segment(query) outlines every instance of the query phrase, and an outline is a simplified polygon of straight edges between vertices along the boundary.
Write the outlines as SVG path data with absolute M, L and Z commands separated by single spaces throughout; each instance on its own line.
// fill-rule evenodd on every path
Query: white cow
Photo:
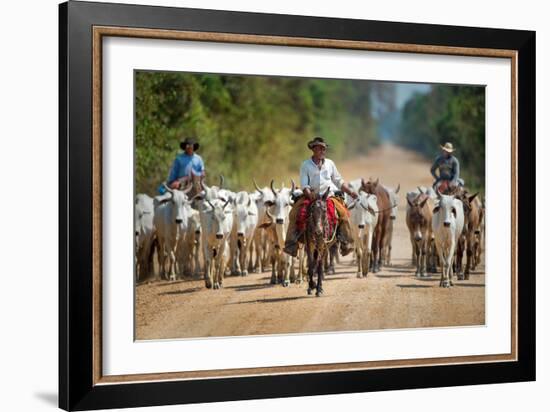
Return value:
M 197 277 L 200 271 L 200 256 L 201 252 L 200 243 L 201 228 L 200 221 L 200 215 L 198 211 L 192 208 L 189 212 L 188 221 L 184 235 L 180 237 L 177 249 L 177 260 L 180 276 L 187 276 L 191 275 Z
M 260 189 L 255 180 L 252 180 L 257 191 L 250 195 L 257 205 L 258 217 L 257 230 L 255 231 L 254 240 L 255 260 L 251 269 L 255 272 L 262 272 L 266 270 L 270 262 L 272 251 L 271 252 L 272 245 L 268 238 L 269 238 L 268 234 L 266 230 L 259 230 L 259 226 L 272 222 L 266 212 L 267 208 L 266 203 L 274 201 L 275 197 L 272 191 L 267 187 Z
M 136 245 L 135 243 L 136 265 L 136 281 L 145 279 L 149 276 L 153 270 L 153 265 L 152 261 L 153 257 L 155 240 L 155 230 L 153 221 L 154 213 L 154 202 L 152 198 L 145 194 L 138 194 L 136 197 L 134 214 L 135 218 L 134 222 Z
M 435 206 L 432 222 L 432 227 L 434 234 L 436 247 L 442 266 L 442 273 L 440 286 L 448 288 L 453 285 L 452 279 L 453 271 L 453 260 L 457 243 L 462 233 L 464 222 L 464 215 L 462 202 L 452 196 L 438 194 L 439 203 Z
M 350 211 L 350 223 L 352 234 L 356 248 L 357 260 L 357 278 L 367 277 L 372 251 L 372 241 L 374 230 L 378 221 L 378 213 L 377 199 L 376 195 L 366 193 L 362 191 L 359 195 L 358 199 L 354 200 L 348 207 Z
M 258 222 L 258 210 L 256 204 L 246 191 L 240 191 L 236 196 L 234 205 L 233 227 L 230 240 L 230 247 L 232 263 L 232 273 L 243 276 L 248 274 L 247 266 L 250 255 L 251 248 L 253 244 L 254 235 Z
M 159 261 L 160 277 L 165 279 L 168 275 L 169 280 L 175 280 L 176 276 L 175 271 L 177 250 L 179 242 L 187 230 L 191 208 L 190 203 L 185 195 L 191 190 L 192 186 L 190 186 L 184 190 L 173 190 L 165 186 L 167 191 L 164 195 L 154 197 L 155 208 L 154 213 L 154 223 L 156 228 L 159 245 Z M 167 258 L 169 266 L 167 274 L 165 271 Z
M 273 188 L 274 181 L 272 180 L 270 186 L 272 192 L 275 200 L 265 202 L 266 207 L 266 213 L 271 220 L 266 229 L 273 247 L 271 259 L 272 267 L 271 284 L 282 283 L 284 287 L 290 285 L 290 256 L 283 252 L 289 220 L 289 214 L 292 202 L 291 195 L 295 188 L 294 183 L 292 189 L 282 188 L 277 191 Z
M 223 285 L 223 280 L 226 266 L 229 256 L 229 249 L 228 242 L 233 224 L 233 212 L 228 199 L 224 203 L 219 199 L 215 199 L 211 201 L 205 199 L 202 203 L 200 211 L 201 231 L 201 241 L 203 248 L 203 254 L 205 262 L 205 284 L 207 288 L 220 289 Z
M 391 258 L 392 244 L 394 224 L 397 218 L 398 206 L 399 202 L 399 198 L 398 194 L 400 189 L 400 183 L 395 190 L 394 189 L 384 185 L 383 186 L 389 194 L 389 198 L 392 206 L 386 239 L 383 252 L 383 258 L 384 264 L 390 266 L 391 264 Z

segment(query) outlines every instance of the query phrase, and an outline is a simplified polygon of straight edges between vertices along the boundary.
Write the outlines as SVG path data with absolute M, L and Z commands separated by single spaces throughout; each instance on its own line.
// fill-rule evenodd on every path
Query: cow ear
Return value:
M 409 198 L 407 196 L 407 202 L 408 204 L 411 208 L 414 207 Z
M 400 189 L 400 183 L 399 183 L 395 191 L 395 194 L 399 194 L 398 193 Z
M 421 209 L 423 206 L 424 208 L 424 206 L 428 200 L 430 198 L 426 197 L 420 204 Z
M 471 203 L 475 198 L 476 197 L 477 197 L 479 193 L 477 191 L 476 193 L 468 198 L 468 202 Z

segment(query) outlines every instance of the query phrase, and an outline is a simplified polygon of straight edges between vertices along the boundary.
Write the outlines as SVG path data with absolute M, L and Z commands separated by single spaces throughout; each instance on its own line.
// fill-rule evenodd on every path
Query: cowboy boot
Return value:
M 340 255 L 344 256 L 348 255 L 353 249 L 353 239 L 351 235 L 351 228 L 348 220 L 342 220 L 338 228 L 337 237 L 340 243 Z

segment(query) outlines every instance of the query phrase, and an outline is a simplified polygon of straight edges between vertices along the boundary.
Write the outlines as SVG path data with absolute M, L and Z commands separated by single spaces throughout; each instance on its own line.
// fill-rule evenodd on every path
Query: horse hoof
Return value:
M 317 290 L 316 295 L 316 297 L 320 297 L 324 293 L 322 289 L 321 290 Z
M 277 279 L 275 278 L 271 278 L 270 283 L 274 285 L 278 284 L 277 283 Z
M 309 287 L 307 291 L 308 295 L 311 295 L 312 293 L 312 289 L 310 288 Z
M 208 282 L 206 282 L 205 285 L 207 289 L 211 289 L 212 288 L 212 284 Z

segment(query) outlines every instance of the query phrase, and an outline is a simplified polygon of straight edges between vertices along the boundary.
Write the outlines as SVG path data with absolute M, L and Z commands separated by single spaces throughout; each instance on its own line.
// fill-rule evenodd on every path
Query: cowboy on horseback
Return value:
M 162 183 L 157 190 L 161 196 L 169 196 L 166 187 L 170 189 L 182 189 L 192 183 L 194 187 L 190 194 L 191 197 L 199 191 L 198 183 L 205 175 L 205 169 L 203 159 L 199 155 L 195 153 L 199 148 L 200 144 L 193 139 L 187 138 L 180 143 L 180 147 L 184 152 L 178 155 L 175 159 L 170 170 L 167 181 Z
M 353 242 L 349 220 L 349 212 L 342 198 L 335 195 L 338 190 L 346 193 L 355 199 L 359 196 L 344 182 L 333 161 L 324 157 L 328 146 L 322 137 L 316 137 L 306 144 L 313 153 L 312 157 L 303 162 L 300 171 L 300 185 L 303 191 L 303 196 L 296 200 L 289 214 L 289 226 L 287 231 L 284 252 L 296 258 L 299 242 L 303 241 L 303 232 L 297 228 L 297 218 L 308 214 L 301 210 L 320 196 L 328 192 L 328 201 L 332 203 L 338 215 L 338 227 L 336 236 L 340 244 L 340 253 L 344 256 L 348 254 L 353 250 L 352 246 Z
M 448 142 L 441 146 L 440 144 L 441 154 L 435 160 L 430 171 L 435 180 L 434 185 L 434 189 L 438 189 L 442 193 L 448 193 L 453 189 L 459 186 L 464 186 L 464 181 L 459 177 L 460 167 L 458 159 L 454 156 L 452 154 L 454 150 L 452 143 Z M 437 169 L 439 171 L 439 175 L 435 174 Z

